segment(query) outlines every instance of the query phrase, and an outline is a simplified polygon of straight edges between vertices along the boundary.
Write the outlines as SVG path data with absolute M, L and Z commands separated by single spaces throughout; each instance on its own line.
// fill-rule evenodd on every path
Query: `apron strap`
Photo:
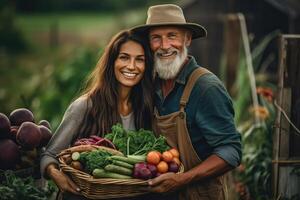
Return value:
M 184 109 L 189 99 L 190 94 L 195 84 L 198 79 L 199 78 L 203 75 L 207 73 L 211 73 L 210 71 L 205 68 L 201 67 L 197 68 L 191 73 L 191 74 L 186 85 L 181 98 L 180 101 L 180 110 Z

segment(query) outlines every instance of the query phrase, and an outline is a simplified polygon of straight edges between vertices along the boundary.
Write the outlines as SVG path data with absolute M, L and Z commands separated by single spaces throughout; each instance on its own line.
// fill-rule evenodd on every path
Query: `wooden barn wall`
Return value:
M 225 1 L 215 1 L 217 0 L 205 1 L 195 1 L 195 2 L 184 8 L 184 12 L 186 17 L 188 21 L 198 23 L 204 26 L 207 30 L 208 34 L 206 38 L 204 38 L 193 40 L 190 50 L 198 62 L 199 65 L 207 67 L 208 69 L 217 74 L 219 74 L 220 61 L 221 53 L 223 49 L 223 30 L 224 26 L 223 19 L 224 21 L 223 15 L 229 12 L 231 6 Z
M 236 13 L 240 12 L 244 14 L 246 19 L 247 27 L 252 42 L 252 46 L 256 44 L 267 34 L 275 30 L 279 30 L 285 34 L 293 34 L 300 33 L 300 12 L 291 14 L 289 10 L 285 10 L 287 7 L 277 7 L 264 0 L 212 0 L 208 1 L 204 0 L 195 0 L 183 6 L 185 15 L 188 21 L 195 22 L 200 24 L 207 28 L 208 34 L 207 38 L 199 39 L 194 40 L 190 48 L 190 52 L 195 56 L 200 65 L 205 66 L 218 75 L 219 75 L 220 69 L 221 55 L 224 48 L 224 22 L 226 22 L 226 15 L 230 13 Z M 277 64 L 275 62 L 272 67 L 277 68 Z

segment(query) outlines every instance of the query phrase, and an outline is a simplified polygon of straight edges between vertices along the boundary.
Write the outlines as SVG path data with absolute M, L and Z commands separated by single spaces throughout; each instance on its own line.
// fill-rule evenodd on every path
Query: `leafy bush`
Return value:
M 65 62 L 54 64 L 51 68 L 53 69 L 47 69 L 50 71 L 48 75 L 39 81 L 43 81 L 43 85 L 40 84 L 36 85 L 36 89 L 34 93 L 34 98 L 31 100 L 33 109 L 39 116 L 43 116 L 43 118 L 50 120 L 51 123 L 55 130 L 61 120 L 63 114 L 70 102 L 76 98 L 80 93 L 83 86 L 85 82 L 86 77 L 94 67 L 98 59 L 96 50 L 88 49 L 83 48 L 75 51 L 75 55 L 70 58 Z M 34 102 L 40 102 L 35 106 Z
M 15 176 L 13 172 L 9 170 L 8 170 L 4 172 L 4 177 L 2 181 L 0 181 L 0 187 L 1 199 L 4 200 L 20 199 L 25 200 L 45 200 L 49 199 L 49 198 L 56 189 L 57 188 L 50 184 L 46 188 L 42 189 L 36 186 L 34 182 L 34 179 L 30 177 L 24 178 L 22 178 Z

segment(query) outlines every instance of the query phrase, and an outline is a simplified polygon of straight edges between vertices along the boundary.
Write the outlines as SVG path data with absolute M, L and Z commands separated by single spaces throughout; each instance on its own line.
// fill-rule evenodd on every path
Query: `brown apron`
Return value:
M 211 73 L 203 67 L 195 69 L 190 76 L 180 101 L 180 106 L 179 111 L 174 112 L 167 115 L 159 116 L 157 111 L 155 108 L 155 117 L 154 121 L 155 125 L 156 133 L 160 134 L 166 137 L 167 141 L 170 146 L 178 149 L 180 153 L 180 158 L 184 166 L 185 172 L 193 168 L 201 163 L 201 161 L 192 145 L 191 138 L 190 138 L 186 124 L 186 114 L 184 110 L 189 98 L 190 94 L 195 83 L 199 77 L 206 73 Z M 225 184 L 223 184 L 223 177 L 218 177 L 200 182 L 196 182 L 188 185 L 180 191 L 179 196 L 179 200 L 221 200 L 226 199 Z

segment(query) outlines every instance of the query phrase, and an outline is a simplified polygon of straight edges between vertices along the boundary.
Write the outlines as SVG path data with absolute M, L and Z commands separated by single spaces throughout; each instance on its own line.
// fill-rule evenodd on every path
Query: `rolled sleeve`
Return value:
M 73 102 L 67 109 L 65 113 L 61 123 L 52 137 L 47 146 L 45 150 L 41 155 L 40 170 L 43 177 L 47 178 L 45 171 L 48 165 L 53 163 L 58 165 L 58 161 L 56 157 L 58 153 L 65 149 L 69 147 L 74 136 L 79 132 L 82 121 L 87 107 L 86 100 L 80 98 Z
M 233 146 L 227 145 L 225 146 L 223 146 L 215 148 L 213 153 L 217 155 L 217 156 L 221 158 L 225 161 L 230 165 L 234 167 L 237 167 L 240 163 L 240 155 L 238 151 Z
M 196 117 L 196 121 L 199 129 L 207 144 L 211 150 L 211 154 L 215 154 L 224 160 L 229 164 L 234 167 L 238 166 L 240 162 L 241 158 L 241 137 L 236 128 L 234 122 L 234 112 L 231 100 L 225 89 L 222 85 L 218 84 L 214 84 L 205 91 L 201 97 L 202 105 L 197 108 Z

